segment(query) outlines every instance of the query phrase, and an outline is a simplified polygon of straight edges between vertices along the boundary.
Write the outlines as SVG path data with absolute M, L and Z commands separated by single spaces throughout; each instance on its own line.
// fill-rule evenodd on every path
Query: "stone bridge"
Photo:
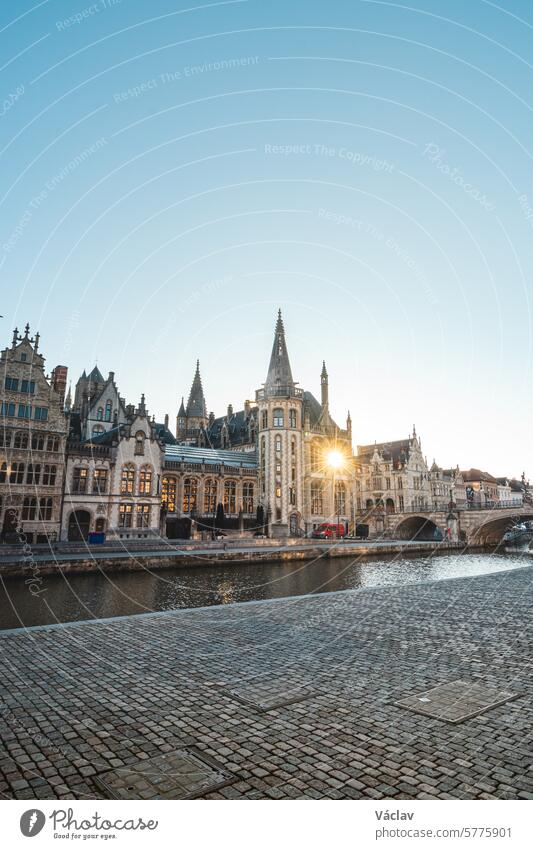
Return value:
M 461 509 L 436 511 L 432 510 L 389 514 L 384 517 L 384 531 L 387 536 L 399 539 L 413 539 L 424 540 L 433 539 L 437 528 L 445 536 L 449 526 L 453 539 L 466 541 L 471 544 L 498 544 L 508 528 L 520 521 L 533 520 L 533 505 L 518 505 L 509 507 L 495 507 L 488 509 Z

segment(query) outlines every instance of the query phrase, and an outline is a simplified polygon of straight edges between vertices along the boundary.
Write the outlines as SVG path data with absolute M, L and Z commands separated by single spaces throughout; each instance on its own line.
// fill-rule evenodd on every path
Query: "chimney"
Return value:
M 214 412 L 210 412 L 209 415 L 209 427 L 211 428 L 213 425 L 215 421 L 215 417 Z
M 233 415 L 233 406 L 230 404 L 229 403 L 227 410 L 227 418 L 230 419 Z
M 64 399 L 66 393 L 68 369 L 66 366 L 59 365 L 54 368 L 51 376 L 52 386 L 55 391 Z
M 246 418 L 250 417 L 251 409 L 251 405 L 250 400 L 246 399 L 244 403 L 244 410 Z
M 165 428 L 168 429 L 169 425 L 169 415 L 167 414 L 165 414 L 164 421 Z
M 108 380 L 110 383 L 114 381 L 115 376 L 115 372 L 114 371 L 110 371 L 108 376 Z

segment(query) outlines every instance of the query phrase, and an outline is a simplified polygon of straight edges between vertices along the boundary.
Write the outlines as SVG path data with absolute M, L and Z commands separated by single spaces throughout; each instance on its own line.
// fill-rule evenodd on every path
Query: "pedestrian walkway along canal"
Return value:
M 532 565 L 531 557 L 490 553 L 454 554 L 428 556 L 399 556 L 377 559 L 341 558 L 299 562 L 276 562 L 236 565 L 181 567 L 152 572 L 147 570 L 124 572 L 42 576 L 38 594 L 33 596 L 23 578 L 3 578 L 0 587 L 0 630 L 98 618 L 109 618 L 158 611 L 209 606 L 366 588 L 403 585 L 451 578 L 472 576 Z

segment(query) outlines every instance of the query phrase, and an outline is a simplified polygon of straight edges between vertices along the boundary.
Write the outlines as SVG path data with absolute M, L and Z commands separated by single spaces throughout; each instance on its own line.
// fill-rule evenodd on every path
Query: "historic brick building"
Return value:
M 65 448 L 68 426 L 64 408 L 67 371 L 66 366 L 57 366 L 48 377 L 44 368 L 45 358 L 39 353 L 39 333 L 30 338 L 30 327 L 26 325 L 24 335 L 14 331 L 11 347 L 2 351 L 0 359 L 1 402 L 0 411 L 0 531 L 3 542 L 42 542 L 59 539 L 65 464 Z

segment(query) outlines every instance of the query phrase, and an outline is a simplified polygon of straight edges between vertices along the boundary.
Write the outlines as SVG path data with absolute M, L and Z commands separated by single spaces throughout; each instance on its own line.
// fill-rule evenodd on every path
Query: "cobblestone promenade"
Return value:
M 6 633 L 1 636 L 2 675 L 0 791 L 8 798 L 86 798 L 106 795 L 96 779 L 107 771 L 119 768 L 119 777 L 162 753 L 190 749 L 214 761 L 228 780 L 224 787 L 198 794 L 205 798 L 533 798 L 531 731 L 533 725 L 531 659 L 533 655 L 533 569 L 525 568 L 484 577 L 245 604 Z M 436 697 L 428 690 L 451 683 L 453 723 L 430 714 L 450 708 L 449 690 Z M 484 699 L 493 706 L 484 712 Z

